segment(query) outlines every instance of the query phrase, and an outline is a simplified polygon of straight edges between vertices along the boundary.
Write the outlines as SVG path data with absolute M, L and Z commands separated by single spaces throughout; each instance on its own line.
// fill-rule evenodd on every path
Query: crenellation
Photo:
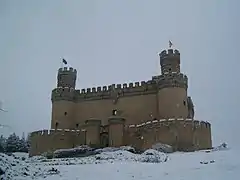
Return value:
M 91 88 L 87 88 L 87 93 L 91 93 Z
M 206 127 L 206 122 L 202 121 L 200 122 L 200 126 L 202 129 Z
M 146 82 L 145 81 L 141 81 L 141 86 L 145 86 L 146 84 Z
M 122 89 L 122 84 L 117 84 L 117 89 Z
M 147 80 L 149 81 L 134 82 L 119 84 L 114 84 L 106 86 L 99 87 L 95 87 L 83 89 L 79 90 L 75 90 L 75 94 L 76 98 L 75 99 L 83 101 L 86 100 L 108 99 L 112 98 L 111 93 L 109 92 L 117 90 L 118 92 L 119 97 L 129 96 L 134 95 L 139 95 L 143 93 L 147 93 L 145 94 L 151 93 L 155 93 L 157 90 L 156 86 L 157 84 L 155 80 Z
M 188 80 L 187 76 L 181 73 L 170 73 L 166 72 L 165 74 L 159 76 L 158 81 L 158 86 L 161 90 L 161 88 L 170 87 L 181 87 L 187 89 L 188 87 Z
M 97 87 L 97 92 L 102 92 L 102 87 L 100 86 Z
M 44 135 L 45 136 L 50 134 L 50 131 L 48 130 L 42 130 L 42 135 Z
M 113 85 L 108 85 L 107 87 L 107 91 L 111 91 L 113 89 L 112 86 Z
M 77 73 L 77 70 L 71 67 L 67 68 L 69 67 L 62 67 L 64 68 L 59 68 L 58 72 L 61 73 L 69 72 L 76 73 Z
M 129 83 L 128 87 L 131 88 L 133 88 L 134 87 L 132 82 L 130 83 Z
M 173 56 L 180 57 L 180 53 L 177 49 L 173 50 L 174 49 L 168 49 L 168 51 L 164 50 L 160 53 L 159 54 L 159 55 L 161 59 L 171 57 L 169 56 Z

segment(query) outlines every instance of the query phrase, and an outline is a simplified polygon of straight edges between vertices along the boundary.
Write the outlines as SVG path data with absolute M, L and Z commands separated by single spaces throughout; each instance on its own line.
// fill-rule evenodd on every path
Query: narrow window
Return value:
M 55 128 L 57 129 L 59 124 L 57 121 L 55 124 Z
M 116 116 L 117 114 L 117 110 L 113 110 L 112 113 L 113 116 Z
M 171 67 L 170 69 L 169 67 L 169 71 L 172 71 Z
M 80 127 L 79 126 L 78 122 L 76 125 L 76 128 Z
M 67 112 L 64 112 L 65 117 L 67 114 Z
M 183 104 L 185 107 L 186 105 L 186 101 L 184 99 Z

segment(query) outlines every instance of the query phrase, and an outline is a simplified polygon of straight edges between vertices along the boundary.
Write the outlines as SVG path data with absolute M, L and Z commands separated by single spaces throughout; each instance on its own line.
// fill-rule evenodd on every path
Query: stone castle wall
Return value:
M 139 149 L 144 149 L 151 148 L 153 144 L 160 143 L 168 144 L 174 147 L 175 150 L 188 151 L 198 150 L 203 149 L 207 149 L 212 147 L 211 134 L 211 125 L 207 122 L 189 119 L 161 119 L 159 120 L 155 120 L 140 124 L 136 125 L 130 125 L 127 129 L 126 143 L 135 147 Z
M 92 145 L 96 147 L 112 146 L 119 147 L 117 146 L 129 145 L 141 150 L 151 148 L 153 144 L 160 143 L 164 143 L 173 146 L 175 150 L 188 151 L 212 148 L 211 133 L 211 125 L 207 122 L 188 119 L 164 119 L 149 121 L 135 125 L 128 125 L 124 124 L 125 120 L 124 118 L 109 117 L 109 125 L 105 127 L 101 125 L 101 120 L 90 120 L 78 130 L 59 130 L 61 129 L 47 131 L 47 130 L 33 132 L 31 135 L 31 144 L 30 155 L 38 155 L 48 151 L 53 151 L 57 149 L 68 148 L 72 148 L 83 144 Z M 103 144 L 104 138 L 106 138 L 107 144 Z
M 84 144 L 85 144 L 85 131 L 83 130 L 76 130 L 62 129 L 58 129 L 54 130 L 52 129 L 50 130 L 44 130 L 36 131 L 31 133 L 30 142 L 30 146 L 29 155 L 31 156 L 35 155 L 39 155 L 43 153 L 48 151 L 52 152 L 58 149 L 71 148 Z
M 150 80 L 146 82 L 145 81 L 126 84 L 127 83 L 122 84 L 90 88 L 79 90 L 75 90 L 74 88 L 66 87 L 58 87 L 52 91 L 52 119 L 51 128 L 55 128 L 56 123 L 58 123 L 60 128 L 74 128 L 78 124 L 84 124 L 86 119 L 95 118 L 101 119 L 104 124 L 108 124 L 107 118 L 112 115 L 112 110 L 117 110 L 119 114 L 127 119 L 127 124 L 136 124 L 141 123 L 143 119 L 160 118 L 180 117 L 185 118 L 188 116 L 187 85 L 188 81 L 187 76 L 180 73 L 178 74 L 173 72 L 172 74 L 165 73 L 165 75 L 155 76 Z M 179 103 L 179 107 L 175 106 Z M 67 115 L 63 115 L 66 111 Z
M 160 142 L 172 145 L 177 150 L 183 150 L 188 151 L 196 149 L 211 148 L 211 127 L 209 123 L 194 120 L 194 105 L 192 99 L 188 95 L 187 91 L 188 87 L 188 77 L 180 72 L 180 54 L 178 50 L 169 49 L 163 50 L 160 54 L 161 75 L 153 76 L 151 80 L 145 81 L 120 84 L 112 84 L 107 86 L 88 88 L 79 90 L 75 89 L 77 76 L 76 69 L 64 67 L 58 70 L 57 81 L 57 88 L 53 89 L 51 94 L 52 106 L 52 113 L 51 128 L 56 130 L 32 132 L 32 142 L 30 154 L 34 155 L 39 154 L 45 151 L 53 151 L 60 148 L 70 148 L 82 144 L 105 147 L 110 146 L 131 145 L 137 148 L 142 149 L 150 148 L 154 143 Z M 144 122 L 149 119 L 161 119 L 156 121 Z

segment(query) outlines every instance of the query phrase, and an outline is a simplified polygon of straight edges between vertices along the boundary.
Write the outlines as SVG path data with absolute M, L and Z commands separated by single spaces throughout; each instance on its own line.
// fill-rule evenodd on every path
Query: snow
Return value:
M 200 180 L 204 179 L 215 180 L 224 180 L 228 179 L 235 180 L 239 179 L 240 162 L 239 153 L 239 149 L 226 148 L 223 144 L 211 150 L 187 153 L 179 152 L 165 154 L 152 149 L 150 149 L 141 154 L 134 154 L 128 151 L 119 149 L 109 148 L 102 151 L 98 154 L 87 157 L 77 158 L 49 159 L 39 156 L 28 158 L 28 154 L 20 153 L 14 153 L 14 156 L 8 156 L 0 153 L 0 166 L 6 173 L 1 177 L 5 180 L 10 179 L 23 180 L 34 179 L 59 180 L 75 180 L 79 179 L 90 180 L 108 179 L 123 180 L 141 179 L 146 180 L 157 180 L 161 179 L 168 180 Z M 17 164 L 14 166 L 10 165 L 13 163 Z M 29 175 L 24 175 L 26 171 Z M 7 174 L 9 178 L 5 176 Z

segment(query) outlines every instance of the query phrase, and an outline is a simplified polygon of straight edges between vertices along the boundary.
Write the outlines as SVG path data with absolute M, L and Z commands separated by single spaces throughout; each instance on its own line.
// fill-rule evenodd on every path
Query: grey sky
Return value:
M 238 116 L 240 95 L 240 83 L 238 71 L 240 64 L 238 54 L 239 49 L 240 15 L 237 11 L 240 4 L 237 0 L 164 0 L 151 0 L 147 1 L 139 0 L 94 0 L 86 1 L 76 0 L 66 1 L 62 0 L 22 1 L 12 0 L 14 1 L 0 1 L 0 99 L 4 102 L 4 106 L 9 112 L 0 114 L 1 123 L 10 125 L 12 129 L 0 129 L 1 133 L 7 134 L 13 131 L 19 133 L 50 127 L 51 111 L 51 104 L 50 97 L 51 91 L 56 85 L 56 73 L 61 64 L 61 57 L 66 58 L 71 65 L 78 70 L 77 88 L 85 88 L 100 85 L 146 80 L 152 76 L 160 73 L 158 52 L 168 47 L 168 41 L 170 38 L 177 49 L 181 51 L 181 70 L 189 76 L 189 93 L 192 97 L 196 107 L 196 119 L 209 120 L 212 124 L 212 130 L 214 143 L 225 141 L 231 143 L 235 141 L 233 137 L 238 131 L 240 125 Z

